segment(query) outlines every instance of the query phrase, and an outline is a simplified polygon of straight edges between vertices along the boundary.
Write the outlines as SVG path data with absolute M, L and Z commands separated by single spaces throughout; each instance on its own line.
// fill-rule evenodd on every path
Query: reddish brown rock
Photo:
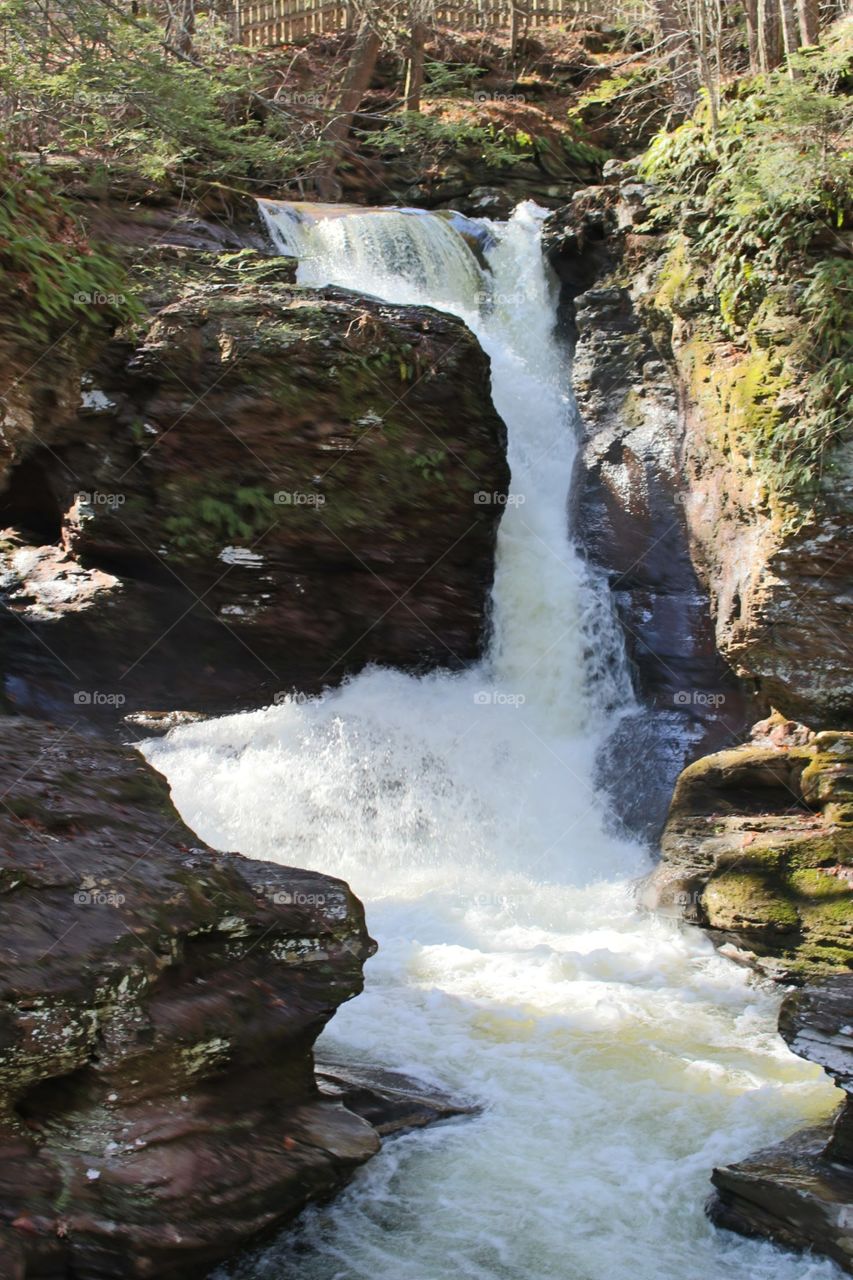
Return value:
M 0 838 L 0 1254 L 4 1277 L 187 1277 L 199 1274 L 257 1234 L 288 1220 L 309 1200 L 336 1188 L 379 1147 L 373 1127 L 315 1085 L 311 1045 L 338 1005 L 361 990 L 363 962 L 372 952 L 360 905 L 342 882 L 318 874 L 244 859 L 203 846 L 173 811 L 164 782 L 133 753 L 25 719 L 0 720 L 4 767 Z
M 371 661 L 416 668 L 463 665 L 479 655 L 483 645 L 501 493 L 506 489 L 505 431 L 489 400 L 489 362 L 463 323 L 425 308 L 387 306 L 334 290 L 306 291 L 282 281 L 290 267 L 257 259 L 258 276 L 225 271 L 175 284 L 181 299 L 159 309 L 138 346 L 114 342 L 83 384 L 79 411 L 9 473 L 0 519 L 17 531 L 6 547 L 7 689 L 18 707 L 69 722 L 80 714 L 74 695 L 88 696 L 90 708 L 119 706 L 125 712 L 161 707 L 218 710 L 269 702 L 281 691 L 333 683 Z M 61 547 L 72 559 L 56 565 L 64 590 L 45 584 L 45 566 Z M 91 573 L 107 575 L 114 589 L 92 591 Z M 42 603 L 47 595 L 57 604 L 48 617 Z

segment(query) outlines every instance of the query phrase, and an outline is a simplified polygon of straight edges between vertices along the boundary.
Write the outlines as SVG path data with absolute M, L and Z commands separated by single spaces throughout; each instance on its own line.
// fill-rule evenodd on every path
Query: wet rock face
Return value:
M 689 707 L 698 719 L 709 719 L 713 708 L 726 701 L 709 696 L 725 685 L 726 669 L 715 653 L 708 600 L 690 560 L 678 462 L 678 405 L 676 388 L 648 333 L 644 333 L 626 289 L 601 287 L 581 294 L 574 302 L 578 336 L 572 375 L 584 430 L 583 469 L 577 492 L 579 525 L 589 557 L 608 573 L 642 696 L 664 710 Z M 729 677 L 728 690 L 734 703 L 735 685 Z
M 607 575 L 639 696 L 656 714 L 629 721 L 617 747 L 616 784 L 627 754 L 634 785 L 631 795 L 619 797 L 620 812 L 631 828 L 654 840 L 659 835 L 677 773 L 689 758 L 730 741 L 748 721 L 749 695 L 717 652 L 709 593 L 692 564 L 681 457 L 682 424 L 677 382 L 671 368 L 665 335 L 652 328 L 637 306 L 635 290 L 613 281 L 624 256 L 640 268 L 646 248 L 628 229 L 643 210 L 636 183 L 579 191 L 569 208 L 548 221 L 547 251 L 572 300 L 576 339 L 573 363 L 573 382 L 580 417 L 582 447 L 575 485 L 576 525 L 590 561 Z
M 786 530 L 779 514 L 768 509 L 761 479 L 750 474 L 746 460 L 733 460 L 721 451 L 722 426 L 731 410 L 723 391 L 712 396 L 706 364 L 725 366 L 725 353 L 699 351 L 684 320 L 675 325 L 676 350 L 685 375 L 685 464 L 691 496 L 686 508 L 697 570 L 712 592 L 716 644 L 734 668 L 756 680 L 765 700 L 789 716 L 820 728 L 853 726 L 853 648 L 849 640 L 853 610 L 853 545 L 849 536 L 853 509 L 853 469 L 849 447 L 829 459 L 814 515 L 795 531 Z M 725 377 L 749 379 L 748 363 L 744 360 L 739 375 L 730 368 Z
M 112 342 L 84 380 L 77 413 L 6 475 L 3 589 L 6 595 L 7 691 L 19 707 L 71 723 L 83 706 L 105 714 L 161 707 L 219 710 L 268 702 L 285 689 L 322 687 L 373 661 L 408 667 L 459 666 L 478 656 L 484 640 L 496 531 L 508 478 L 504 426 L 490 405 L 488 360 L 462 323 L 424 308 L 392 307 L 334 290 L 310 291 L 283 282 L 273 279 L 172 281 L 180 299 L 159 307 L 138 346 Z
M 713 1179 L 716 1191 L 708 1206 L 709 1214 L 719 1225 L 751 1235 L 768 1236 L 793 1248 L 814 1250 L 830 1257 L 853 1275 L 853 1108 L 849 1099 L 853 1083 L 853 975 L 838 976 L 788 995 L 781 1010 L 780 1031 L 796 1053 L 823 1066 L 846 1094 L 833 1123 L 807 1130 L 735 1164 L 714 1169 Z
M 853 724 L 850 630 L 851 550 L 849 532 L 853 491 L 850 447 L 839 446 L 829 458 L 812 516 L 795 521 L 769 491 L 738 431 L 775 391 L 761 382 L 762 361 L 708 336 L 716 302 L 696 263 L 668 252 L 666 236 L 645 230 L 647 194 L 639 182 L 620 181 L 581 192 L 550 221 L 549 253 L 574 301 L 578 336 L 574 377 L 586 438 L 580 500 L 591 556 L 635 587 L 655 592 L 625 620 L 641 649 L 646 647 L 682 679 L 674 654 L 690 652 L 692 664 L 700 655 L 705 673 L 697 680 L 686 670 L 685 690 L 713 690 L 713 651 L 757 692 L 763 710 L 770 706 L 820 729 Z M 729 678 L 718 664 L 733 727 L 744 720 Z M 662 646 L 665 634 L 677 641 L 669 655 Z
M 379 1147 L 374 1128 L 314 1085 L 312 1043 L 339 1004 L 361 990 L 363 961 L 373 952 L 360 905 L 343 882 L 318 874 L 250 860 L 204 846 L 179 820 L 162 779 L 132 753 L 45 724 L 7 718 L 0 721 L 4 765 L 0 879 L 2 980 L 0 1015 L 0 1270 L 3 1276 L 189 1277 L 200 1274 L 254 1235 L 289 1219 L 311 1198 L 330 1192 Z
M 752 743 L 705 757 L 686 768 L 680 777 L 661 844 L 661 861 L 649 879 L 646 904 L 672 911 L 707 928 L 734 956 L 776 978 L 799 980 L 819 972 L 853 968 L 853 734 L 827 731 L 815 734 L 778 716 L 757 726 Z

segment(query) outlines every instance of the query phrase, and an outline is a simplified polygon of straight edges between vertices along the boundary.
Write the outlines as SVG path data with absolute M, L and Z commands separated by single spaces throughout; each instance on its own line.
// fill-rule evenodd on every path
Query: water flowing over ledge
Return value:
M 365 901 L 379 953 L 369 966 L 367 992 L 337 1016 L 328 1038 L 335 1051 L 432 1078 L 485 1103 L 482 1117 L 393 1142 L 333 1206 L 309 1213 L 304 1230 L 314 1249 L 298 1255 L 299 1274 L 324 1280 L 340 1275 L 420 1280 L 458 1273 L 472 1278 L 708 1280 L 733 1274 L 745 1280 L 830 1280 L 836 1269 L 716 1232 L 702 1215 L 709 1168 L 828 1111 L 834 1095 L 817 1070 L 793 1057 L 775 1032 L 778 999 L 714 952 L 702 935 L 636 911 L 631 883 L 648 869 L 647 851 L 612 834 L 594 773 L 596 751 L 631 698 L 609 605 L 566 535 L 567 498 L 575 444 L 564 356 L 554 340 L 555 298 L 539 249 L 540 214 L 523 205 L 508 224 L 485 225 L 479 253 L 442 217 L 411 212 L 359 213 L 315 220 L 269 205 L 264 214 L 280 248 L 300 257 L 300 282 L 337 285 L 397 302 L 425 302 L 463 317 L 492 358 L 494 403 L 507 425 L 513 482 L 499 534 L 490 657 L 467 673 L 416 678 L 382 668 L 369 671 L 334 692 L 180 730 L 145 751 L 168 777 L 183 818 L 215 846 L 342 875 Z M 240 1277 L 282 1276 L 294 1259 L 286 1241 L 237 1270 Z

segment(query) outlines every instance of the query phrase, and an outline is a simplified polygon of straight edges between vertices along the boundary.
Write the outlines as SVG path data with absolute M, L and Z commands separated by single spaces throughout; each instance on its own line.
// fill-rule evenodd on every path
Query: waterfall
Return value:
M 300 258 L 299 282 L 342 286 L 398 303 L 427 303 L 463 317 L 491 358 L 494 403 L 507 424 L 512 484 L 500 527 L 492 607 L 494 636 L 488 657 L 468 672 L 417 677 L 376 668 L 323 695 L 181 729 L 144 750 L 168 777 L 182 817 L 213 845 L 345 877 L 364 901 L 380 953 L 367 965 L 365 993 L 338 1013 L 325 1036 L 329 1050 L 433 1080 L 483 1105 L 481 1116 L 393 1140 L 332 1205 L 309 1211 L 300 1230 L 227 1273 L 245 1279 L 367 1277 L 373 1280 L 638 1280 L 830 1280 L 833 1264 L 792 1258 L 769 1245 L 717 1233 L 702 1216 L 709 1169 L 827 1112 L 832 1093 L 818 1069 L 792 1056 L 775 1032 L 778 996 L 718 955 L 701 933 L 637 912 L 631 886 L 649 867 L 647 851 L 611 831 L 593 763 L 617 717 L 633 704 L 606 593 L 587 570 L 567 531 L 567 500 L 576 436 L 565 356 L 554 337 L 555 296 L 540 250 L 540 211 L 524 204 L 508 223 L 461 227 L 440 216 L 400 210 L 311 216 L 272 202 L 262 208 L 275 244 Z

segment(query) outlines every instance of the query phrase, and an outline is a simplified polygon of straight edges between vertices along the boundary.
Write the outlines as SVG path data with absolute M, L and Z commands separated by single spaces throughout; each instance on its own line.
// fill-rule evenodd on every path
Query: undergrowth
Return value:
M 710 284 L 718 333 L 747 352 L 778 355 L 775 389 L 786 391 L 772 412 L 755 412 L 749 448 L 773 492 L 784 501 L 815 493 L 834 442 L 850 430 L 853 393 L 853 186 L 851 182 L 851 28 L 849 22 L 823 47 L 803 52 L 796 60 L 799 78 L 793 80 L 783 71 L 734 85 L 723 103 L 716 133 L 705 108 L 673 131 L 658 135 L 641 161 L 640 174 L 655 186 L 650 228 L 675 227 L 667 270 L 683 287 L 686 262 Z M 755 401 L 768 400 L 769 388 L 755 386 Z
M 53 191 L 47 178 L 32 169 L 22 169 L 0 153 L 0 333 L 13 329 L 17 342 L 43 342 L 65 323 L 91 323 L 103 318 L 115 322 L 132 320 L 137 309 L 128 289 L 123 269 L 106 255 L 92 248 L 64 201 Z

